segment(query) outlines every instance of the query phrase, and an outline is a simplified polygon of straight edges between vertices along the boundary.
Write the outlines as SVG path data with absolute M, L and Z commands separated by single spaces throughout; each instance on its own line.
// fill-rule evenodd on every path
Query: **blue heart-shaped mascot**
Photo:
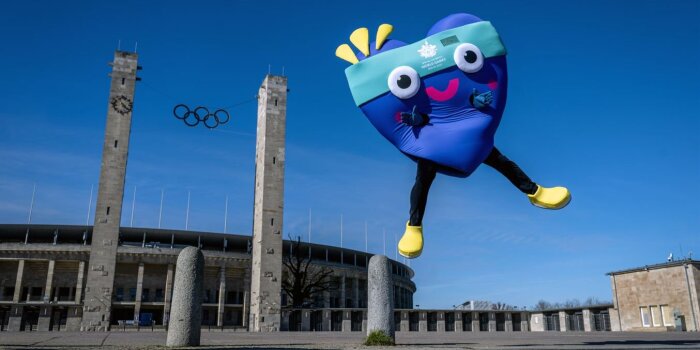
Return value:
M 359 52 L 354 51 L 348 44 L 339 45 L 335 55 L 353 64 L 345 72 L 354 101 L 380 133 L 403 153 L 417 163 L 417 177 L 410 196 L 410 217 L 398 246 L 399 253 L 408 258 L 417 258 L 423 250 L 423 234 L 422 221 L 429 189 L 437 173 L 466 178 L 482 163 L 494 167 L 530 198 L 530 202 L 536 206 L 549 209 L 560 209 L 568 204 L 571 197 L 569 191 L 563 187 L 544 188 L 536 184 L 513 162 L 500 153 L 494 146 L 494 136 L 502 117 L 506 102 L 508 81 L 507 76 L 506 50 L 496 30 L 491 23 L 469 14 L 461 13 L 448 16 L 437 22 L 428 32 L 426 38 L 410 44 L 388 38 L 394 27 L 383 23 L 378 29 L 375 42 L 370 43 L 368 28 L 356 29 L 349 38 Z

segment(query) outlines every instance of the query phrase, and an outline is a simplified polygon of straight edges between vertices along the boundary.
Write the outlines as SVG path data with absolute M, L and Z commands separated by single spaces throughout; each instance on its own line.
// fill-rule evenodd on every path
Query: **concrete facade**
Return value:
M 614 327 L 612 311 L 612 305 L 607 304 L 597 305 L 546 310 L 532 311 L 528 314 L 523 314 L 522 317 L 529 317 L 529 324 L 522 324 L 521 327 L 525 327 L 529 326 L 531 331 L 538 332 L 548 331 L 563 332 L 581 332 L 614 331 Z
M 396 332 L 439 333 L 503 332 L 529 332 L 530 328 L 528 324 L 530 312 L 514 310 L 477 310 L 473 311 L 432 309 L 428 310 L 402 309 L 397 309 L 392 313 Z M 368 323 L 368 309 L 357 309 L 353 308 L 337 309 L 312 308 L 308 309 L 284 309 L 282 313 L 282 331 L 308 331 L 367 332 L 370 327 Z M 490 317 L 494 318 L 495 322 L 490 321 Z
M 287 77 L 267 75 L 258 91 L 258 111 L 256 153 L 252 257 L 250 316 L 250 330 L 255 331 L 276 331 L 280 330 L 282 266 L 282 245 L 285 145 L 287 89 Z
M 698 296 L 700 292 L 700 261 L 694 260 L 682 260 L 609 273 L 613 293 L 614 307 L 611 311 L 611 316 L 615 318 L 613 325 L 616 330 L 629 331 L 669 331 L 673 330 L 698 331 L 700 327 L 699 323 L 700 309 Z
M 116 51 L 112 67 L 110 92 L 107 111 L 107 118 L 97 199 L 93 232 L 83 315 L 81 329 L 86 330 L 100 331 L 109 329 L 115 267 L 119 234 L 126 167 L 131 126 L 131 120 L 135 88 L 138 56 L 134 53 Z
M 147 327 L 163 328 L 168 325 L 174 277 L 174 266 L 179 252 L 183 247 L 201 245 L 205 258 L 202 310 L 202 327 L 229 330 L 248 330 L 252 259 L 247 246 L 252 236 L 189 231 L 179 231 L 135 228 L 121 228 L 116 260 L 110 324 L 113 329 Z M 90 245 L 81 242 L 86 226 L 59 226 L 31 225 L 28 245 L 23 242 L 28 225 L 0 225 L 0 330 L 79 331 L 81 326 L 87 262 L 91 253 Z M 337 247 L 302 243 L 303 247 L 312 253 L 312 264 L 332 268 L 334 279 L 347 281 L 346 285 L 353 286 L 346 301 L 347 305 L 366 305 L 367 262 L 371 254 Z M 316 325 L 320 323 L 331 326 L 331 316 L 337 317 L 336 330 L 366 328 L 366 308 L 346 309 L 339 302 L 340 289 L 332 289 L 318 297 L 313 307 L 323 308 L 328 304 L 327 312 L 310 314 L 305 329 L 321 329 Z M 411 280 L 413 273 L 409 267 L 390 259 L 395 295 L 404 295 L 403 306 L 410 306 L 416 286 Z M 283 241 L 281 251 L 288 252 L 293 242 Z M 57 230 L 61 234 L 54 245 L 52 237 Z M 353 259 L 340 260 L 341 252 Z M 289 321 L 287 317 L 283 330 L 288 330 Z M 228 244 L 224 251 L 223 244 L 225 239 Z M 53 263 L 53 274 L 48 273 Z

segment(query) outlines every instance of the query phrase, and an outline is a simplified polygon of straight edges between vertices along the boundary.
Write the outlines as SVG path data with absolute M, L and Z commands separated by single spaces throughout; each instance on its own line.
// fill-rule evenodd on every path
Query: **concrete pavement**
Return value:
M 550 332 L 474 333 L 396 332 L 397 343 L 401 349 L 524 349 L 532 350 L 545 349 L 700 349 L 700 333 L 658 333 L 600 332 L 593 333 L 573 332 L 562 333 Z M 30 348 L 59 349 L 95 349 L 99 348 L 114 349 L 149 349 L 164 348 L 166 333 L 162 331 L 122 332 L 108 332 L 83 333 L 71 332 L 0 332 L 0 349 L 25 349 Z M 364 348 L 361 344 L 365 336 L 360 332 L 345 333 L 333 332 L 296 332 L 262 333 L 202 331 L 201 349 L 235 349 L 248 348 L 281 349 L 349 349 Z

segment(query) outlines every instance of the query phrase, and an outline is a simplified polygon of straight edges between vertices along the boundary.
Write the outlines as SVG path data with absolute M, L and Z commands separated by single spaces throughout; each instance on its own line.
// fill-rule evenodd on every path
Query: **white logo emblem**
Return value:
M 437 49 L 436 45 L 432 45 L 425 41 L 422 46 L 420 50 L 416 51 L 420 54 L 421 57 L 426 58 L 430 58 L 436 55 L 437 53 Z

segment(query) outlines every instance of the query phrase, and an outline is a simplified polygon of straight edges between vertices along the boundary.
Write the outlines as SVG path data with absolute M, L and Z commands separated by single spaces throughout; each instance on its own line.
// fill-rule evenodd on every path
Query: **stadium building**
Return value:
M 287 77 L 267 75 L 258 91 L 258 108 L 253 219 L 252 236 L 202 232 L 120 227 L 134 98 L 140 68 L 137 53 L 116 51 L 113 59 L 100 177 L 93 226 L 29 225 L 0 225 L 0 330 L 17 330 L 73 330 L 92 331 L 109 330 L 117 326 L 168 325 L 177 254 L 185 246 L 200 247 L 205 255 L 203 322 L 205 326 L 243 328 L 252 331 L 277 331 L 296 327 L 297 320 L 324 324 L 327 329 L 360 329 L 364 323 L 367 294 L 367 266 L 370 254 L 329 246 L 282 241 L 287 87 Z M 337 310 L 311 315 L 287 310 L 288 300 L 282 290 L 282 282 L 287 276 L 282 268 L 283 260 L 295 247 L 304 252 L 311 266 L 329 271 L 330 282 L 324 290 L 302 306 Z M 411 308 L 415 289 L 412 269 L 393 260 L 391 266 L 394 278 L 395 308 Z M 211 127 L 211 116 L 199 116 L 196 111 L 182 115 L 186 123 Z
M 251 236 L 189 231 L 180 231 L 121 227 L 119 236 L 113 292 L 111 300 L 110 323 L 111 327 L 167 326 L 173 285 L 174 267 L 179 251 L 186 246 L 201 247 L 205 260 L 203 315 L 203 326 L 231 329 L 247 329 L 248 324 L 251 274 Z M 5 225 L 0 225 L 0 329 L 14 331 L 27 330 L 81 330 L 87 273 L 89 266 L 92 227 L 57 225 Z M 343 322 L 347 330 L 362 328 L 366 318 L 367 288 L 367 263 L 372 254 L 325 245 L 301 243 L 300 248 L 311 256 L 313 265 L 331 268 L 335 287 L 317 297 L 308 307 L 311 312 L 322 309 L 327 310 L 326 322 L 328 330 L 343 330 Z M 402 263 L 391 261 L 394 280 L 394 307 L 400 309 L 411 309 L 416 288 L 412 281 L 413 271 Z M 282 311 L 281 330 L 288 330 L 291 316 L 292 331 L 301 320 L 299 313 Z M 288 255 L 296 242 L 283 241 L 284 256 Z M 314 314 L 308 322 L 323 323 L 322 316 Z M 283 311 L 289 304 L 287 298 L 281 296 Z

